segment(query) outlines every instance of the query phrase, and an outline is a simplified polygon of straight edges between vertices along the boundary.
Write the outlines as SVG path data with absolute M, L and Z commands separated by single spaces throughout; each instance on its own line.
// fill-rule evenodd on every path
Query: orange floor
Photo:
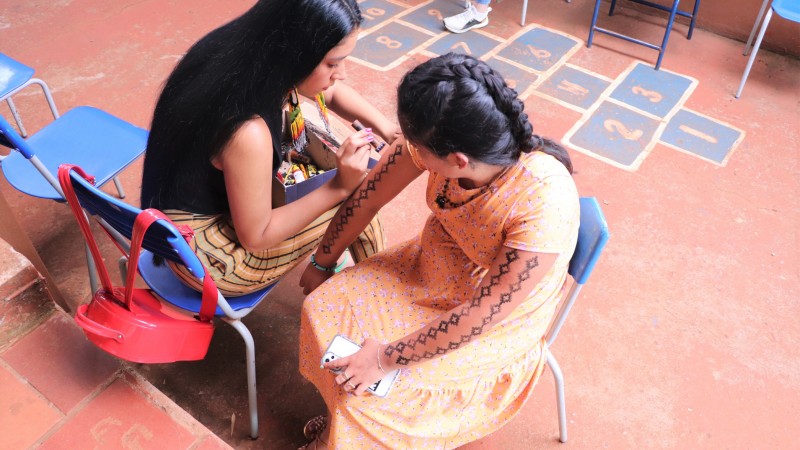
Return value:
M 800 145 L 800 60 L 761 50 L 740 100 L 733 97 L 745 65 L 742 43 L 698 29 L 690 42 L 685 39 L 686 23 L 681 19 L 672 34 L 662 69 L 697 81 L 681 106 L 744 133 L 721 164 L 704 159 L 657 141 L 635 168 L 620 166 L 570 146 L 580 193 L 600 199 L 613 237 L 553 349 L 566 376 L 569 442 L 559 444 L 553 383 L 547 371 L 525 409 L 510 425 L 472 448 L 521 449 L 542 448 L 797 449 L 794 435 L 800 415 L 800 244 L 800 172 L 797 149 Z M 248 440 L 242 343 L 230 327 L 219 325 L 207 359 L 198 362 L 148 366 L 118 362 L 88 344 L 66 314 L 57 311 L 41 318 L 39 327 L 12 338 L 0 350 L 0 448 L 225 448 L 295 448 L 303 442 L 301 428 L 306 419 L 325 410 L 319 395 L 297 372 L 297 336 L 301 298 L 295 270 L 246 321 L 256 338 L 261 436 L 255 441 Z M 162 82 L 183 51 L 204 33 L 247 8 L 252 0 L 193 0 L 121 2 L 78 0 L 51 2 L 8 2 L 0 14 L 0 51 L 33 66 L 50 87 L 61 111 L 85 104 L 97 106 L 145 128 Z M 52 273 L 57 288 L 73 308 L 89 296 L 80 235 L 66 207 L 21 196 L 2 179 L 0 189 Z M 606 36 L 597 36 L 592 49 L 580 44 L 568 63 L 607 80 L 616 80 L 637 61 L 653 65 L 656 52 Z M 529 4 L 528 25 L 540 25 L 584 41 L 591 17 L 591 0 L 540 0 Z M 390 70 L 379 70 L 357 61 L 348 63 L 349 79 L 385 113 L 392 114 L 394 86 L 405 71 L 429 55 L 417 52 Z M 571 142 L 584 113 L 538 92 L 528 92 L 525 103 L 538 133 Z M 391 243 L 401 242 L 418 231 L 427 214 L 422 198 L 425 180 L 420 180 L 382 211 Z M 641 15 L 625 8 L 604 24 L 654 39 L 663 32 L 663 17 Z M 512 40 L 519 31 L 520 0 L 496 2 L 486 34 Z M 14 97 L 30 131 L 49 119 L 40 94 L 31 88 Z M 121 175 L 132 202 L 137 204 L 141 161 Z M 18 319 L 1 307 L 3 327 Z M 395 0 L 405 9 L 424 2 Z

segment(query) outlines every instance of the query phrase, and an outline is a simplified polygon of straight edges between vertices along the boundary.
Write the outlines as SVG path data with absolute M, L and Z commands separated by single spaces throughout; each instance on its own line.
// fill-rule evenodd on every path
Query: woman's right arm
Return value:
M 381 158 L 374 168 L 370 170 L 368 176 L 338 210 L 328 227 L 314 256 L 316 264 L 325 267 L 334 267 L 338 258 L 365 228 L 382 207 L 390 201 L 423 172 L 414 162 L 406 146 L 405 140 L 401 137 L 381 152 Z M 332 275 L 309 264 L 301 277 L 300 284 L 303 288 L 303 293 L 307 294 Z
M 346 199 L 364 178 L 370 153 L 366 133 L 362 132 L 355 133 L 345 140 L 337 154 L 337 174 L 332 180 L 301 199 L 278 208 L 272 209 L 272 181 L 273 153 L 271 132 L 262 119 L 253 119 L 246 122 L 237 130 L 221 153 L 213 162 L 216 167 L 223 171 L 232 221 L 239 241 L 247 250 L 256 251 L 268 249 L 300 231 L 326 211 Z

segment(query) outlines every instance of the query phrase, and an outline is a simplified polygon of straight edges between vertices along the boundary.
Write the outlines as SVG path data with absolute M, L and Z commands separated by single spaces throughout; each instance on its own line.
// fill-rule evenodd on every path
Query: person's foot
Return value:
M 327 426 L 327 416 L 321 415 L 313 418 L 308 421 L 304 426 L 303 431 L 305 438 L 309 441 L 313 441 L 323 434 Z
M 485 27 L 488 23 L 488 13 L 492 10 L 489 7 L 486 12 L 482 13 L 476 10 L 474 5 L 468 2 L 464 12 L 453 16 L 448 17 L 443 20 L 445 28 L 454 33 L 463 33 L 472 29 Z

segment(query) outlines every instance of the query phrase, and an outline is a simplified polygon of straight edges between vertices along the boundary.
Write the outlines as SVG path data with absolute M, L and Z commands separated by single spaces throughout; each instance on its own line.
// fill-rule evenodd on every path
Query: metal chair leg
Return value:
M 55 119 L 60 117 L 51 93 L 47 85 L 44 81 L 34 78 L 29 81 L 30 84 L 38 84 L 41 88 L 45 96 L 47 102 L 50 108 L 51 112 Z
M 118 195 L 120 199 L 124 199 L 125 197 L 125 193 L 121 184 L 118 177 L 114 177 L 113 180 L 114 183 L 118 192 Z
M 591 24 L 589 37 L 587 43 L 587 48 L 591 47 L 595 30 L 601 4 L 601 0 L 595 0 L 595 7 L 593 13 L 592 23 Z
M 91 293 L 93 295 L 99 289 L 99 285 L 97 277 L 96 265 L 90 249 L 87 243 L 85 247 L 89 277 Z
M 27 132 L 25 129 L 21 119 L 14 103 L 10 95 L 6 100 L 6 101 L 19 130 L 20 130 L 20 134 L 23 138 L 27 138 Z
M 754 61 L 761 44 L 764 35 L 772 16 L 773 12 L 771 7 L 767 12 L 755 43 L 751 54 L 747 64 L 735 97 L 739 98 L 742 92 Z
M 565 400 L 563 376 L 562 372 L 553 354 L 547 348 L 547 363 L 550 368 L 555 380 L 557 399 L 558 414 L 559 420 L 560 442 L 565 443 L 567 440 L 567 426 Z
M 689 28 L 687 35 L 687 40 L 691 40 L 696 22 L 697 14 L 699 7 L 700 0 L 695 0 Z
M 250 437 L 257 440 L 259 434 L 258 427 L 257 397 L 256 382 L 256 371 L 255 358 L 254 341 L 252 335 L 244 324 L 240 320 L 227 318 L 221 318 L 237 330 L 243 339 L 246 347 L 246 359 L 247 377 L 249 406 L 251 430 Z
M 521 21 L 521 26 L 525 26 L 528 3 L 528 0 L 523 0 L 523 5 Z
M 669 18 L 662 43 L 659 51 L 659 55 L 655 66 L 655 70 L 659 70 L 666 48 L 671 31 L 677 11 L 680 0 L 673 0 L 673 4 L 671 9 Z
M 750 53 L 751 45 L 758 29 L 767 7 L 771 4 L 771 0 L 764 0 L 757 16 L 757 18 L 752 29 L 748 39 L 744 50 L 743 55 L 747 56 Z

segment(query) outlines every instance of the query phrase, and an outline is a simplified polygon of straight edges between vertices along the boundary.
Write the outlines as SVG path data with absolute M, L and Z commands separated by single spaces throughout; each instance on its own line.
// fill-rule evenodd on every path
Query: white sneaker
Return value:
M 470 2 L 464 12 L 453 16 L 448 17 L 443 20 L 445 28 L 454 33 L 463 33 L 472 29 L 484 27 L 488 25 L 488 13 L 493 9 L 489 7 L 485 14 L 480 14 Z

